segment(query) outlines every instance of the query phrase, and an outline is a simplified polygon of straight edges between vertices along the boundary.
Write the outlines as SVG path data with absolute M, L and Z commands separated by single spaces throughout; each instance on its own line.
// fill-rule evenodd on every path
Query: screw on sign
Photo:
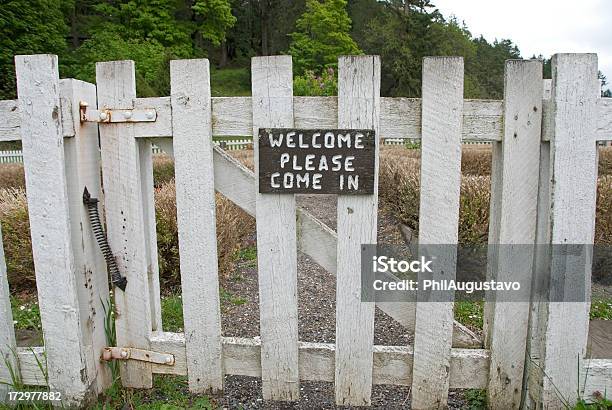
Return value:
M 376 145 L 375 131 L 371 130 L 351 129 L 319 129 L 315 130 L 275 128 L 259 129 L 259 193 L 356 194 L 372 194 L 374 190 L 374 169 Z

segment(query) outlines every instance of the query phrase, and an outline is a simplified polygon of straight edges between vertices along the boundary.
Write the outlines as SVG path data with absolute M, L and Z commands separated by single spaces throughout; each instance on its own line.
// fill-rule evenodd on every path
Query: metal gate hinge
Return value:
M 105 347 L 102 353 L 101 360 L 105 361 L 118 360 L 136 360 L 146 362 L 171 366 L 175 364 L 175 358 L 172 354 L 156 352 L 136 348 L 114 347 Z
M 155 108 L 143 109 L 108 109 L 98 110 L 88 109 L 88 104 L 85 102 L 80 102 L 80 122 L 87 122 L 110 123 L 137 122 L 155 122 L 157 115 Z

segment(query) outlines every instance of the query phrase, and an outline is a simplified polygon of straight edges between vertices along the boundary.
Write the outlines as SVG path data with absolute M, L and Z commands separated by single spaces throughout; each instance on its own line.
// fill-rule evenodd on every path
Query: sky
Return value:
M 612 23 L 612 0 L 582 0 L 578 1 L 560 0 L 434 0 L 430 1 L 441 11 L 445 18 L 455 15 L 460 23 L 463 20 L 474 37 L 482 35 L 490 42 L 504 38 L 511 39 L 518 47 L 523 58 L 541 54 L 548 58 L 554 53 L 563 52 L 594 52 L 598 54 L 599 68 L 608 79 L 608 88 L 612 88 Z

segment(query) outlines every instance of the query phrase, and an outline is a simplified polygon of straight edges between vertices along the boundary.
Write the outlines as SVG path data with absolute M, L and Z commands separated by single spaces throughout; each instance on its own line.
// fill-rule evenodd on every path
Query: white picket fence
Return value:
M 213 139 L 213 144 L 219 147 L 224 150 L 229 151 L 252 149 L 253 147 L 253 140 L 245 138 L 239 138 L 235 139 L 222 139 L 224 140 Z M 161 148 L 154 144 L 153 144 L 152 148 L 154 154 L 160 154 L 164 152 Z
M 22 153 L 20 150 L 12 150 L 10 151 L 0 151 L 0 164 L 11 163 L 21 163 L 23 162 L 23 158 Z
M 506 64 L 504 101 L 463 99 L 463 59 L 452 57 L 433 57 L 424 59 L 422 99 L 380 98 L 380 59 L 373 56 L 344 57 L 339 60 L 339 97 L 293 97 L 291 56 L 257 57 L 252 60 L 252 97 L 211 97 L 208 60 L 171 61 L 171 97 L 137 98 L 133 61 L 97 63 L 97 86 L 73 79 L 60 80 L 55 55 L 16 56 L 19 100 L 0 102 L 0 141 L 22 140 L 36 277 L 45 345 L 31 350 L 18 347 L 16 359 L 9 351 L 16 347 L 4 264 L 0 265 L 0 352 L 20 367 L 23 382 L 32 385 L 46 384 L 34 358 L 46 357 L 49 388 L 62 392 L 65 405 L 81 404 L 111 384 L 108 367 L 98 359 L 106 344 L 103 305 L 109 294 L 106 266 L 92 234 L 82 197 L 85 185 L 94 197 L 101 197 L 100 165 L 104 188 L 103 206 L 109 242 L 122 274 L 128 277 L 126 292 L 115 289 L 117 347 L 126 349 L 120 372 L 124 387 L 151 388 L 153 374 L 187 375 L 191 392 L 221 391 L 225 374 L 261 377 L 264 399 L 297 400 L 301 381 L 335 382 L 336 404 L 370 405 L 372 384 L 411 385 L 413 408 L 445 407 L 450 387 L 487 389 L 492 408 L 517 408 L 523 398 L 527 407 L 560 407 L 563 399 L 576 400 L 578 385 L 586 393 L 612 391 L 612 360 L 585 358 L 589 303 L 486 303 L 484 348 L 476 336 L 453 319 L 453 303 L 417 302 L 414 292 L 407 303 L 377 303 L 380 308 L 415 336 L 413 346 L 379 346 L 373 344 L 374 304 L 360 301 L 360 244 L 376 242 L 377 196 L 339 196 L 337 233 L 298 206 L 292 195 L 258 194 L 256 176 L 212 143 L 212 136 L 252 135 L 259 127 L 333 128 L 370 128 L 387 137 L 420 139 L 422 152 L 421 170 L 420 243 L 457 244 L 461 141 L 491 141 L 493 148 L 490 243 L 593 243 L 597 160 L 596 141 L 612 139 L 612 100 L 596 98 L 597 58 L 591 54 L 560 54 L 553 57 L 554 82 L 547 98 L 543 98 L 542 62 L 510 60 Z M 216 189 L 257 219 L 260 320 L 261 338 L 222 337 L 218 283 L 214 193 Z M 152 143 L 174 156 L 185 333 L 169 333 L 162 330 L 152 174 Z M 302 251 L 337 278 L 336 344 L 298 341 L 296 251 Z M 499 281 L 511 277 L 515 267 L 493 259 L 490 267 Z M 0 365 L 0 380 L 11 382 L 6 366 Z M 523 271 L 531 272 L 533 260 L 525 258 Z M 449 259 L 446 274 L 454 272 L 456 263 Z
M 220 141 L 216 140 L 212 142 L 217 146 L 221 147 L 222 149 L 231 151 L 235 150 L 252 149 L 252 140 L 248 139 L 238 139 L 234 140 L 230 139 L 231 140 L 224 140 Z M 9 151 L 0 151 L 0 164 L 15 163 L 23 163 L 23 155 L 21 150 L 11 150 Z M 152 152 L 155 154 L 160 154 L 164 152 L 156 145 L 152 145 Z

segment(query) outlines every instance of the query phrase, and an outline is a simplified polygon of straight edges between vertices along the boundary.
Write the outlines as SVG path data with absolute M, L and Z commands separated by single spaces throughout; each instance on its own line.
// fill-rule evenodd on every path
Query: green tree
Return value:
M 95 64 L 99 61 L 134 60 L 136 67 L 137 94 L 142 97 L 165 95 L 169 94 L 169 60 L 174 57 L 158 42 L 153 40 L 131 39 L 124 39 L 111 32 L 99 31 L 91 38 L 86 40 L 75 53 L 77 63 L 71 67 L 71 76 L 87 81 L 95 83 Z
M 598 72 L 598 78 L 600 81 L 600 93 L 601 97 L 609 98 L 611 93 L 610 89 L 605 89 L 608 84 L 607 78 L 600 69 Z
M 166 48 L 171 49 L 172 53 L 178 57 L 188 57 L 193 55 L 191 40 L 191 23 L 177 20 L 174 15 L 176 4 L 176 0 L 129 0 L 115 3 L 105 2 L 100 2 L 93 7 L 98 13 L 104 16 L 109 16 L 96 26 L 92 27 L 90 31 L 93 39 L 101 33 L 106 34 L 111 33 L 126 40 L 138 40 L 155 42 Z
M 412 2 L 408 1 L 395 1 L 384 3 L 384 7 L 369 21 L 364 29 L 363 42 L 359 44 L 366 53 L 381 55 L 381 91 L 382 95 L 420 97 L 421 89 L 422 57 L 438 54 L 439 45 L 443 40 L 439 37 L 445 27 L 441 26 L 436 30 L 431 30 L 434 24 L 444 24 L 443 20 L 440 14 L 429 5 L 417 0 Z
M 473 41 L 477 46 L 477 50 L 475 60 L 471 61 L 469 68 L 471 73 L 476 77 L 481 88 L 479 98 L 503 99 L 503 84 L 505 60 L 521 58 L 518 48 L 508 39 L 496 40 L 491 44 L 481 36 Z
M 197 25 L 197 29 L 202 38 L 209 40 L 217 47 L 221 42 L 225 40 L 227 30 L 235 24 L 237 18 L 232 15 L 229 0 L 195 0 L 195 4 L 192 7 L 197 17 L 196 21 Z
M 200 57 L 206 55 L 204 40 L 217 45 L 224 39 L 226 30 L 236 21 L 232 15 L 228 0 L 126 0 L 115 2 L 98 1 L 90 6 L 97 18 L 89 19 L 92 23 L 86 30 L 87 39 L 76 49 L 71 75 L 91 82 L 95 74 L 95 62 L 122 59 L 133 59 L 136 65 L 137 92 L 141 96 L 165 95 L 169 93 L 169 60 L 174 59 Z
M 392 0 L 376 5 L 368 0 L 354 0 L 353 13 L 357 13 L 355 6 L 362 3 L 372 11 L 369 22 L 362 14 L 354 14 L 360 17 L 356 20 L 367 27 L 355 27 L 354 31 L 364 31 L 358 37 L 360 46 L 366 53 L 381 54 L 381 95 L 419 97 L 421 93 L 422 59 L 428 56 L 463 56 L 465 65 L 464 95 L 468 98 L 500 98 L 503 94 L 503 72 L 505 59 L 518 58 L 520 54 L 514 44 L 509 40 L 495 41 L 492 45 L 482 38 L 473 39 L 467 27 L 453 18 L 445 20 L 438 10 L 426 0 Z
M 551 59 L 546 58 L 541 54 L 540 53 L 537 57 L 534 53 L 534 55 L 532 55 L 531 59 L 535 59 L 542 60 L 543 66 L 543 78 L 546 79 L 550 79 L 552 78 L 551 67 Z
M 16 97 L 16 87 L 14 67 L 14 55 L 21 54 L 51 53 L 63 56 L 67 51 L 66 37 L 68 34 L 68 27 L 64 19 L 63 8 L 65 3 L 60 0 L 9 0 L 0 3 L 0 79 L 0 99 L 11 99 Z
M 361 50 L 350 36 L 351 20 L 347 13 L 345 0 L 308 0 L 306 4 L 306 10 L 296 22 L 296 32 L 291 34 L 292 41 L 288 52 L 294 57 L 294 66 L 298 74 L 303 74 L 307 69 L 319 74 L 325 68 L 329 67 L 336 68 L 339 55 L 349 55 L 362 54 Z

